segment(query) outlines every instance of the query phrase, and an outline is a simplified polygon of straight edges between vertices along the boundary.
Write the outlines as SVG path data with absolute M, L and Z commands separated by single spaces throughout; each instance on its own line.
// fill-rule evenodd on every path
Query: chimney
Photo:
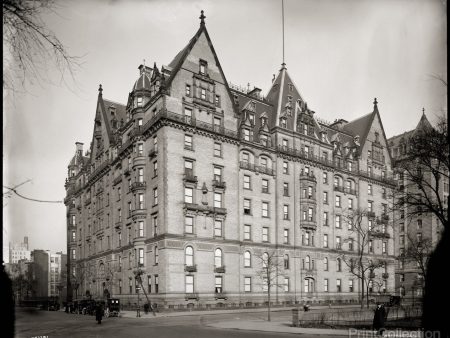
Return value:
M 254 87 L 254 89 L 249 92 L 248 91 L 248 95 L 256 98 L 260 98 L 261 89 L 260 89 L 256 87 Z
M 343 119 L 336 119 L 335 122 L 330 125 L 330 127 L 333 127 L 337 129 L 341 129 L 349 122 Z
M 76 149 L 77 153 L 82 154 L 83 150 L 83 143 L 79 142 L 74 143 L 76 144 Z

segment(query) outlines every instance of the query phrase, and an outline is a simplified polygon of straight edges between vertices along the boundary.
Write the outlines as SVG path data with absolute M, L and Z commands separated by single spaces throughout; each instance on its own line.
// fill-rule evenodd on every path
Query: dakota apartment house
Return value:
M 129 94 L 125 105 L 105 99 L 100 85 L 92 140 L 89 150 L 83 153 L 83 144 L 77 143 L 76 152 L 68 167 L 66 206 L 67 210 L 69 288 L 74 298 L 90 294 L 97 298 L 107 294 L 121 298 L 124 304 L 135 303 L 140 292 L 134 274 L 138 266 L 143 272 L 143 285 L 151 300 L 162 307 L 204 306 L 208 307 L 262 304 L 266 299 L 265 286 L 258 273 L 261 269 L 261 257 L 276 251 L 280 264 L 272 298 L 274 302 L 291 304 L 298 301 L 353 300 L 358 298 L 359 283 L 339 257 L 355 253 L 357 237 L 344 221 L 344 214 L 359 209 L 368 211 L 363 223 L 368 227 L 382 225 L 382 234 L 373 237 L 367 250 L 374 260 L 383 260 L 387 263 L 375 272 L 382 280 L 380 291 L 392 292 L 394 288 L 394 249 L 392 221 L 387 212 L 389 189 L 393 188 L 391 160 L 376 101 L 371 112 L 351 122 L 340 119 L 331 124 L 318 121 L 302 97 L 283 64 L 267 95 L 263 97 L 259 89 L 243 90 L 227 82 L 207 31 L 202 12 L 200 26 L 195 35 L 167 66 L 139 67 L 140 75 Z

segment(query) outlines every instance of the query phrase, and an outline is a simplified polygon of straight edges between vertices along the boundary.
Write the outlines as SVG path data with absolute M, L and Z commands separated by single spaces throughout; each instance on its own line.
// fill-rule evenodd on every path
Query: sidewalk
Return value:
M 215 309 L 209 310 L 176 311 L 160 312 L 162 313 L 157 312 L 155 317 L 150 311 L 147 315 L 141 309 L 141 318 L 150 318 L 169 317 L 186 316 L 209 315 L 223 314 L 244 313 L 252 313 L 267 312 L 267 308 L 239 308 L 237 309 L 229 309 L 219 310 Z M 127 318 L 136 318 L 136 310 L 122 310 L 120 313 L 120 317 Z M 291 316 L 291 310 L 297 307 L 294 306 L 290 307 L 282 307 L 272 308 L 271 312 L 283 311 L 288 312 Z M 315 306 L 309 309 L 313 312 L 322 309 L 328 309 L 330 308 L 326 305 L 322 306 Z M 359 305 L 349 305 L 337 306 L 337 305 L 332 307 L 332 309 L 343 308 L 348 308 L 359 307 Z M 298 308 L 302 311 L 302 306 Z
M 339 336 L 348 336 L 350 332 L 346 329 L 327 329 L 311 328 L 291 327 L 291 323 L 285 322 L 269 322 L 261 320 L 240 320 L 238 321 L 228 321 L 224 322 L 214 323 L 207 324 L 207 326 L 222 329 L 227 329 L 248 330 L 253 331 L 274 332 L 283 333 L 304 334 L 308 334 L 329 335 L 334 337 Z

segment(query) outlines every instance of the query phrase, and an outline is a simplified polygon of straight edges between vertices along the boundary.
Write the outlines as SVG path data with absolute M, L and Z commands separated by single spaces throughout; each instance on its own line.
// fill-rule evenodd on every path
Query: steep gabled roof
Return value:
M 359 135 L 360 137 L 360 143 L 363 144 L 367 136 L 373 121 L 375 115 L 374 112 L 372 112 L 356 119 L 350 122 L 343 126 L 342 130 L 354 136 Z

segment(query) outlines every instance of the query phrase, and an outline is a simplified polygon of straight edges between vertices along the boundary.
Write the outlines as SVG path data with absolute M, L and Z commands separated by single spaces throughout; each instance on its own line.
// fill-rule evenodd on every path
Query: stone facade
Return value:
M 139 66 L 140 74 L 125 105 L 106 100 L 100 86 L 92 143 L 84 155 L 81 142 L 67 169 L 66 192 L 68 243 L 68 287 L 74 298 L 88 293 L 99 298 L 108 293 L 130 305 L 137 301 L 135 272 L 141 269 L 144 289 L 151 301 L 165 307 L 250 305 L 264 303 L 267 297 L 260 273 L 262 253 L 275 253 L 278 262 L 271 299 L 276 303 L 340 301 L 357 300 L 360 284 L 342 261 L 339 272 L 337 258 L 354 256 L 356 250 L 349 250 L 347 239 L 355 236 L 344 221 L 344 215 L 354 210 L 365 210 L 364 223 L 385 224 L 382 236 L 373 239 L 372 259 L 386 262 L 385 267 L 375 272 L 384 282 L 386 293 L 394 292 L 394 252 L 392 222 L 385 207 L 388 203 L 389 189 L 393 188 L 391 161 L 376 101 L 372 112 L 354 121 L 339 120 L 332 124 L 318 121 L 301 96 L 283 65 L 266 97 L 262 97 L 259 89 L 241 90 L 227 82 L 202 18 L 199 30 L 187 45 L 168 66 L 154 67 Z

